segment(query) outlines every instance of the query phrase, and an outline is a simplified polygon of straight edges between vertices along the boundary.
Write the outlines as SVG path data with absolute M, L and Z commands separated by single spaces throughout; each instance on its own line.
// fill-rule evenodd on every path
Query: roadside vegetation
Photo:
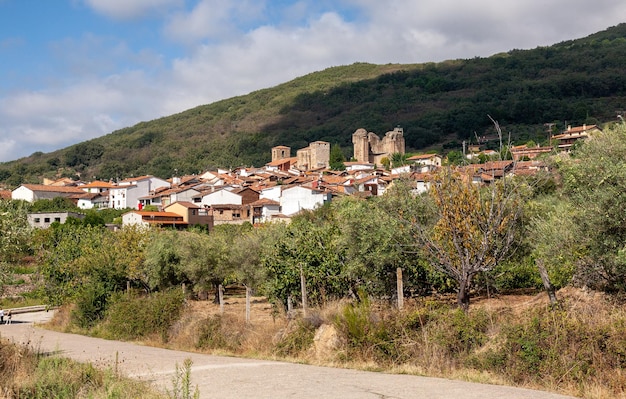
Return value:
M 25 221 L 25 204 L 0 201 L 2 265 L 15 268 L 27 257 L 36 265 L 39 298 L 60 309 L 54 328 L 113 339 L 134 340 L 183 349 L 303 361 L 312 363 L 441 376 L 538 388 L 595 399 L 626 398 L 626 313 L 623 309 L 626 275 L 626 126 L 618 123 L 587 140 L 570 155 L 547 158 L 552 173 L 502 179 L 486 187 L 475 186 L 455 168 L 446 168 L 434 178 L 431 191 L 414 196 L 409 182 L 398 182 L 382 196 L 365 199 L 347 197 L 294 218 L 290 224 L 268 224 L 255 229 L 250 225 L 221 225 L 209 232 L 127 228 L 114 232 L 97 223 L 72 222 L 33 232 Z M 245 287 L 267 300 L 271 313 L 263 322 L 218 310 L 219 287 Z M 525 292 L 539 293 L 544 288 L 553 294 L 553 302 L 544 294 L 515 305 L 489 306 L 484 297 L 507 299 L 507 294 Z M 397 309 L 396 269 L 402 269 L 404 308 Z M 308 307 L 306 314 L 300 311 L 305 297 Z
M 105 370 L 98 369 L 89 364 L 82 364 L 63 358 L 40 353 L 35 349 L 27 347 L 22 347 L 6 342 L 0 342 L 0 396 L 7 399 L 36 399 L 51 398 L 64 399 L 87 398 L 125 398 L 152 399 L 167 398 L 164 394 L 153 389 L 149 384 L 123 378 L 115 373 L 113 368 Z

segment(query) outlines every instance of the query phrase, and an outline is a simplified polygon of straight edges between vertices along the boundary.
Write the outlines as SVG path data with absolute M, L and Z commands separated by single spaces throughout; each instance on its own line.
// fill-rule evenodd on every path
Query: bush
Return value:
M 276 352 L 279 356 L 296 356 L 307 351 L 312 346 L 317 326 L 315 323 L 308 319 L 298 319 L 291 324 L 288 330 L 277 343 L 275 348 Z
M 129 340 L 141 338 L 154 334 L 159 334 L 163 342 L 168 342 L 168 330 L 180 317 L 184 304 L 184 295 L 181 289 L 173 288 L 165 291 L 153 293 L 147 296 L 136 296 L 125 293 L 117 293 L 112 296 L 110 305 L 106 313 L 102 334 L 113 339 Z
M 222 317 L 218 315 L 208 317 L 199 324 L 198 335 L 195 345 L 197 349 L 223 349 L 232 348 L 234 345 L 226 337 L 222 329 Z
M 79 327 L 83 329 L 88 329 L 92 327 L 103 318 L 106 310 L 108 298 L 110 297 L 110 293 L 106 289 L 102 283 L 95 282 L 84 288 L 83 294 L 76 299 L 76 305 L 73 309 L 71 315 L 71 322 Z

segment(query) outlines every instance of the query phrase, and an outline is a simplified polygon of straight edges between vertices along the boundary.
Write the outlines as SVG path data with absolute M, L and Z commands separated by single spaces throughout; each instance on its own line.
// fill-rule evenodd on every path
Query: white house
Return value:
M 77 204 L 78 208 L 85 209 L 91 209 L 95 208 L 98 209 L 103 208 L 107 208 L 109 204 L 108 197 L 108 192 L 101 192 L 103 193 L 95 192 L 87 192 L 80 195 L 77 199 Z
M 266 199 L 260 199 L 248 205 L 252 208 L 252 218 L 251 223 L 255 224 L 260 223 L 271 221 L 273 217 L 281 213 L 280 202 L 269 199 L 265 198 Z
M 232 204 L 233 205 L 242 205 L 243 201 L 242 196 L 237 193 L 233 193 L 232 188 L 228 189 L 226 188 L 217 189 L 202 192 L 192 197 L 193 199 L 193 203 L 197 205 L 207 206 Z
M 295 186 L 283 189 L 280 199 L 281 213 L 287 216 L 293 215 L 303 210 L 312 210 L 323 205 L 327 202 L 330 202 L 332 195 L 323 191 L 311 188 L 300 186 Z
M 168 181 L 152 176 L 142 176 L 142 177 L 127 179 L 119 182 L 117 186 L 109 190 L 109 207 L 112 208 L 119 209 L 130 208 L 137 209 L 139 204 L 139 199 L 148 195 L 159 188 L 171 186 Z
M 346 167 L 346 171 L 351 172 L 349 171 L 366 170 L 370 170 L 375 169 L 375 164 L 367 162 L 343 162 Z
M 11 198 L 14 200 L 23 200 L 31 203 L 41 199 L 52 199 L 58 197 L 66 197 L 70 198 L 85 194 L 85 191 L 77 187 L 71 186 L 56 186 L 33 184 L 24 184 L 12 191 Z
M 281 195 L 283 186 L 281 185 L 274 185 L 276 186 L 267 187 L 260 190 L 260 198 L 258 199 L 268 199 L 279 202 L 280 200 Z
M 122 225 L 125 226 L 137 225 L 146 227 L 154 225 L 155 226 L 168 226 L 172 227 L 183 228 L 188 226 L 188 222 L 185 222 L 183 216 L 172 212 L 157 212 L 135 211 L 130 211 L 122 215 Z

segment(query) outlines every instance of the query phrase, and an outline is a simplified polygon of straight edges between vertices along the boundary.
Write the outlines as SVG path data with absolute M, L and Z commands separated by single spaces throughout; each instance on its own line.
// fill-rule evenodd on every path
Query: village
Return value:
M 129 209 L 122 217 L 122 226 L 135 225 L 183 228 L 196 225 L 205 226 L 210 230 L 214 225 L 229 223 L 234 224 L 250 223 L 254 225 L 274 221 L 288 221 L 303 210 L 312 210 L 340 196 L 353 196 L 366 197 L 383 195 L 397 178 L 409 179 L 416 194 L 428 191 L 429 176 L 442 167 L 443 158 L 435 152 L 407 157 L 401 166 L 381 167 L 396 154 L 405 154 L 404 132 L 400 126 L 381 137 L 360 127 L 352 136 L 354 151 L 353 160 L 344 163 L 345 170 L 330 170 L 330 142 L 316 141 L 292 155 L 290 147 L 278 146 L 272 148 L 271 161 L 262 167 L 209 171 L 199 175 L 177 176 L 165 179 L 149 175 L 129 178 L 116 182 L 95 181 L 87 182 L 64 179 L 36 184 L 24 184 L 10 192 L 5 192 L 5 197 L 29 202 L 60 197 L 70 198 L 79 209 Z M 483 149 L 478 145 L 470 146 L 464 155 L 469 164 L 461 167 L 475 184 L 487 184 L 509 175 L 531 175 L 546 169 L 545 163 L 537 159 L 539 155 L 555 152 L 569 152 L 574 143 L 601 129 L 595 125 L 570 127 L 565 131 L 550 138 L 554 146 L 542 147 L 512 146 L 510 160 L 493 160 L 482 163 L 471 163 L 483 155 L 482 159 L 495 159 L 496 151 Z M 30 213 L 27 218 L 32 227 L 45 228 L 55 222 L 64 223 L 68 217 L 83 218 L 83 213 L 66 211 L 60 212 Z

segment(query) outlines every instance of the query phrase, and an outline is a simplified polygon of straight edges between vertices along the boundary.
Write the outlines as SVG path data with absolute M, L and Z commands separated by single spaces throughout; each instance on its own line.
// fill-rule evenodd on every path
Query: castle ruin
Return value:
M 394 130 L 386 133 L 382 140 L 375 133 L 369 132 L 362 128 L 358 129 L 353 133 L 352 138 L 354 149 L 354 157 L 358 162 L 369 163 L 380 165 L 383 158 L 391 159 L 393 153 L 405 154 L 405 141 L 403 135 L 403 129 L 397 126 Z

